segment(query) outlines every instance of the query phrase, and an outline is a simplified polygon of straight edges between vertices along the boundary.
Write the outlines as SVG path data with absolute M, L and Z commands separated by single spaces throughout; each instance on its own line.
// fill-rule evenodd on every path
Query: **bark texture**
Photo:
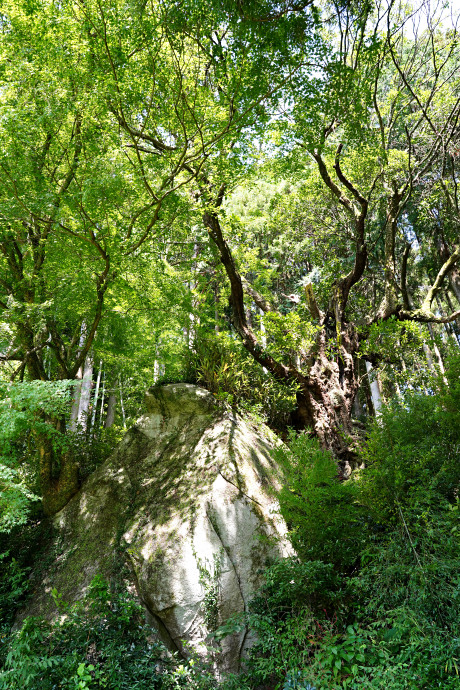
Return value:
M 56 449 L 50 436 L 44 433 L 36 433 L 36 439 L 39 456 L 39 474 L 43 508 L 45 515 L 52 516 L 61 510 L 77 492 L 79 488 L 78 473 L 78 466 L 73 457 L 71 451 L 64 451 Z M 47 419 L 46 421 L 54 426 L 58 432 L 63 432 L 65 423 L 64 419 Z

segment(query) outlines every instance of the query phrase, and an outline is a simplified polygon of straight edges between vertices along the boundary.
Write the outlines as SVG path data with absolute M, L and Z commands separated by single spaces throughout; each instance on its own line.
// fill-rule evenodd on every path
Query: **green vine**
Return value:
M 195 555 L 200 576 L 199 579 L 204 591 L 203 610 L 205 624 L 209 632 L 213 632 L 218 628 L 219 622 L 219 607 L 221 599 L 221 588 L 220 579 L 222 572 L 222 567 L 224 551 L 222 547 L 218 553 L 213 554 L 213 562 L 211 565 L 207 560 L 203 561 Z

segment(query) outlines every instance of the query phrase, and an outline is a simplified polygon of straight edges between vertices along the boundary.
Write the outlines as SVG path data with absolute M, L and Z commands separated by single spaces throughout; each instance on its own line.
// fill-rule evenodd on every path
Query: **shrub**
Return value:
M 362 567 L 360 572 L 352 581 L 358 599 L 362 601 L 361 616 L 367 620 L 381 620 L 390 612 L 397 610 L 410 610 L 413 618 L 417 619 L 422 626 L 438 626 L 441 630 L 457 625 L 460 619 L 460 533 L 458 529 L 458 504 L 452 505 L 444 501 L 435 509 L 421 511 L 416 508 L 401 513 L 401 522 L 393 529 L 387 531 L 378 542 L 370 545 L 362 554 Z
M 284 482 L 279 494 L 280 510 L 290 529 L 289 537 L 298 555 L 303 559 L 319 560 L 333 564 L 342 571 L 351 569 L 356 562 L 367 537 L 368 512 L 358 503 L 358 485 L 353 479 L 345 482 L 339 480 L 336 460 L 331 455 L 320 448 L 318 440 L 310 437 L 306 434 L 291 433 L 289 440 L 289 447 L 284 446 L 276 450 L 275 457 L 281 469 Z
M 337 613 L 344 595 L 343 580 L 331 564 L 325 564 L 320 561 L 302 562 L 296 558 L 279 559 L 264 571 L 264 583 L 254 599 L 250 602 L 248 614 L 228 623 L 216 633 L 221 636 L 240 630 L 246 625 L 256 638 L 245 663 L 246 672 L 238 678 L 228 679 L 224 686 L 226 690 L 234 688 L 254 688 L 266 683 L 272 686 L 302 689 L 306 687 L 296 671 L 309 664 L 318 645 L 327 634 L 337 626 Z
M 65 380 L 54 382 L 39 381 L 7 383 L 0 380 L 0 532 L 8 532 L 16 525 L 25 524 L 34 501 L 38 501 L 38 480 L 36 463 L 33 462 L 37 453 L 35 442 L 35 433 L 46 436 L 56 449 L 66 450 L 68 446 L 67 438 L 50 421 L 50 417 L 64 415 L 68 412 L 71 398 L 70 393 L 73 382 Z
M 93 580 L 85 601 L 72 607 L 62 603 L 56 591 L 54 596 L 63 616 L 62 622 L 51 623 L 37 618 L 28 618 L 20 630 L 12 635 L 3 670 L 0 674 L 0 690 L 54 690 L 58 688 L 83 690 L 100 688 L 106 690 L 145 690 L 183 688 L 193 688 L 204 690 L 212 687 L 213 677 L 193 659 L 189 663 L 179 664 L 152 633 L 152 629 L 144 623 L 143 609 L 128 593 L 112 593 L 104 579 L 98 576 Z
M 1 574 L 0 579 L 0 669 L 4 660 L 9 632 L 13 623 L 16 612 L 19 606 L 28 590 L 29 584 L 28 576 L 29 574 L 29 569 L 22 566 L 16 559 L 12 557 L 8 551 L 0 553 L 0 570 Z
M 195 380 L 217 396 L 225 400 L 231 405 L 242 407 L 263 417 L 264 421 L 278 429 L 285 429 L 288 423 L 290 414 L 295 406 L 295 389 L 278 382 L 269 374 L 250 356 L 239 342 L 234 340 L 225 332 L 210 337 L 197 334 L 190 368 L 195 371 Z
M 318 690 L 431 690 L 438 688 L 449 690 L 458 687 L 460 668 L 460 518 L 458 461 L 460 446 L 460 363 L 454 359 L 448 371 L 449 387 L 441 383 L 428 396 L 409 391 L 403 400 L 392 401 L 372 427 L 366 452 L 367 467 L 346 483 L 338 480 L 335 460 L 306 435 L 291 435 L 289 449 L 281 448 L 276 455 L 286 481 L 279 494 L 281 512 L 288 523 L 290 538 L 301 560 L 289 559 L 279 562 L 266 571 L 264 585 L 252 603 L 247 621 L 259 637 L 249 656 L 247 672 L 231 688 L 255 688 L 270 682 L 268 687 L 301 689 L 311 686 Z
M 383 409 L 378 421 L 374 423 L 371 429 L 365 454 L 366 469 L 360 481 L 360 500 L 372 509 L 375 518 L 384 524 L 389 522 L 398 523 L 401 519 L 400 510 L 406 506 L 428 507 L 446 499 L 452 501 L 459 487 L 460 479 L 458 459 L 460 455 L 460 358 L 453 360 L 447 372 L 450 385 L 446 387 L 441 379 L 437 391 L 430 396 L 408 391 L 403 399 L 396 399 Z

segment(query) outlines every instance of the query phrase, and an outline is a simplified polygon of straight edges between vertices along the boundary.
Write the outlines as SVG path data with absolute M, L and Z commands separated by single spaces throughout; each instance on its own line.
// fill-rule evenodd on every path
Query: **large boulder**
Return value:
M 79 494 L 55 517 L 54 563 L 38 588 L 28 614 L 54 615 L 50 590 L 55 587 L 65 600 L 74 601 L 82 597 L 95 574 L 100 573 L 110 578 L 121 572 L 126 560 L 137 591 L 149 618 L 168 647 L 187 656 L 187 644 L 202 654 L 210 642 L 210 634 L 233 614 L 245 611 L 249 600 L 260 582 L 262 568 L 276 557 L 291 552 L 285 538 L 285 526 L 278 514 L 275 495 L 277 470 L 271 454 L 278 441 L 270 430 L 223 409 L 208 391 L 189 384 L 173 384 L 150 389 L 146 396 L 147 413 L 126 435 L 112 456 L 88 478 Z M 216 669 L 222 671 L 238 671 L 243 653 L 250 641 L 244 630 L 224 639 L 216 653 Z

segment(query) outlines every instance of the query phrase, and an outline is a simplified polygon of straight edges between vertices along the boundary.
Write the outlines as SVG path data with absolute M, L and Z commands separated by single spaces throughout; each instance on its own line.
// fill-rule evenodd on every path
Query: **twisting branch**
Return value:
M 266 368 L 278 381 L 297 383 L 304 387 L 308 385 L 308 379 L 292 365 L 286 365 L 278 361 L 267 352 L 258 341 L 247 321 L 244 300 L 243 282 L 237 268 L 231 251 L 223 235 L 217 211 L 218 205 L 207 208 L 203 215 L 203 221 L 211 239 L 219 251 L 221 261 L 231 285 L 231 300 L 233 312 L 233 320 L 235 327 L 241 338 L 244 346 L 257 362 Z M 202 198 L 207 197 L 202 189 Z M 220 193 L 221 199 L 224 194 Z
M 343 149 L 343 145 L 341 142 L 337 148 L 335 157 L 334 166 L 333 166 L 339 180 L 352 194 L 361 206 L 366 205 L 367 201 L 348 179 L 344 174 L 340 166 L 340 157 Z
M 460 248 L 459 246 L 444 263 L 437 275 L 435 281 L 428 291 L 421 308 L 422 310 L 427 312 L 431 311 L 432 302 L 441 289 L 445 278 L 460 258 Z
M 404 308 L 408 311 L 410 308 L 410 303 L 409 296 L 407 288 L 407 268 L 408 260 L 411 249 L 411 244 L 407 243 L 404 250 L 402 259 L 401 268 L 401 283 L 400 287 L 402 295 Z
M 311 154 L 317 163 L 320 174 L 323 180 L 326 185 L 338 199 L 340 203 L 353 217 L 356 220 L 359 214 L 359 212 L 351 201 L 335 183 L 330 176 L 326 166 L 319 152 L 314 150 Z
M 457 311 L 445 317 L 438 317 L 431 312 L 425 312 L 421 309 L 408 312 L 404 310 L 399 310 L 396 314 L 399 320 L 405 321 L 403 320 L 413 321 L 421 323 L 427 323 L 446 324 L 456 320 L 460 317 L 460 310 Z
M 334 165 L 334 169 L 339 180 L 353 196 L 360 207 L 356 206 L 333 180 L 328 171 L 325 163 L 318 151 L 310 152 L 317 163 L 320 174 L 324 182 L 341 204 L 351 214 L 355 227 L 355 259 L 353 267 L 349 273 L 337 281 L 337 294 L 333 296 L 334 311 L 338 320 L 342 320 L 347 304 L 350 291 L 355 284 L 360 280 L 365 270 L 367 262 L 367 248 L 365 238 L 365 223 L 368 212 L 368 201 L 355 187 L 342 171 L 340 164 L 340 156 L 344 146 L 340 144 L 337 148 Z
M 460 248 L 457 248 L 444 263 L 439 271 L 433 284 L 429 289 L 420 308 L 416 309 L 411 308 L 411 303 L 406 285 L 407 259 L 410 249 L 410 245 L 406 245 L 403 260 L 401 274 L 401 290 L 403 294 L 404 307 L 402 308 L 398 305 L 389 313 L 383 317 L 380 313 L 374 318 L 373 322 L 389 316 L 394 315 L 400 320 L 406 320 L 429 324 L 430 323 L 446 324 L 456 320 L 460 315 L 460 310 L 454 312 L 447 316 L 436 316 L 432 310 L 432 302 L 441 289 L 444 281 L 446 277 L 460 258 Z

